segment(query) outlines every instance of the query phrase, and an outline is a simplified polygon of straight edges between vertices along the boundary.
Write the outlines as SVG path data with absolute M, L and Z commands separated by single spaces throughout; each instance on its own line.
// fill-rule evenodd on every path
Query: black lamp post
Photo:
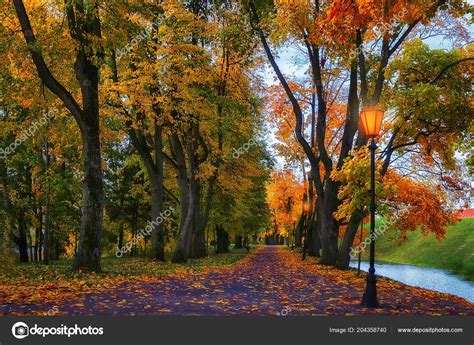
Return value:
M 365 135 L 371 139 L 371 143 L 369 147 L 371 151 L 371 198 L 370 211 L 371 215 L 370 226 L 370 266 L 366 281 L 366 290 L 363 296 L 362 305 L 370 308 L 374 308 L 378 307 L 375 270 L 374 264 L 375 262 L 375 213 L 376 209 L 375 192 L 375 153 L 377 146 L 375 142 L 375 138 L 380 132 L 384 111 L 377 107 L 368 107 L 362 111 L 360 116 L 361 122 Z

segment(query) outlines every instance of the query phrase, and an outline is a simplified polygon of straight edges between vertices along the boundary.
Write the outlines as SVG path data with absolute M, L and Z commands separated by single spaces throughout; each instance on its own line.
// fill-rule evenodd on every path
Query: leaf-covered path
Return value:
M 474 315 L 474 305 L 454 296 L 416 288 L 386 279 L 378 279 L 380 308 L 373 311 L 360 307 L 360 300 L 364 287 L 364 278 L 356 278 L 353 271 L 342 271 L 314 264 L 311 259 L 302 263 L 299 254 L 289 252 L 280 247 L 263 247 L 234 265 L 199 273 L 178 273 L 163 279 L 126 281 L 110 288 L 86 292 L 75 297 L 56 301 L 47 301 L 40 305 L 0 304 L 0 314 L 34 314 L 54 307 L 58 314 L 69 315 L 276 315 L 325 315 L 391 314 Z

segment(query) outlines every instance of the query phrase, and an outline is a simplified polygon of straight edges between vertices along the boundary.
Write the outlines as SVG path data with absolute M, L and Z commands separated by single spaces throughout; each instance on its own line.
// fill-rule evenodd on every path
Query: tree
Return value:
M 423 193 L 433 192 L 432 197 L 425 199 L 437 207 L 426 213 L 439 211 L 438 215 L 431 214 L 432 219 L 446 219 L 439 222 L 444 228 L 452 222 L 443 206 L 444 192 L 459 190 L 459 182 L 451 184 L 445 183 L 449 178 L 452 182 L 458 180 L 460 167 L 455 164 L 455 149 L 464 142 L 472 122 L 472 117 L 465 115 L 470 113 L 469 102 L 471 95 L 469 83 L 471 73 L 469 64 L 463 64 L 467 52 L 456 49 L 452 51 L 432 50 L 418 39 L 404 45 L 403 53 L 388 66 L 388 75 L 397 76 L 393 81 L 393 86 L 387 87 L 387 98 L 394 113 L 385 129 L 387 136 L 385 147 L 381 152 L 383 161 L 381 169 L 381 176 L 390 173 L 391 166 L 398 171 L 402 181 L 432 186 L 427 189 L 420 186 L 417 190 Z M 345 233 L 345 239 L 341 244 L 340 262 L 343 267 L 348 264 L 347 252 L 352 244 L 357 229 L 352 227 Z M 417 225 L 424 220 L 412 208 L 408 208 L 412 211 L 407 219 L 418 219 Z M 405 175 L 416 174 L 416 180 L 405 181 Z M 438 233 L 443 233 L 442 229 L 429 227 Z M 397 173 L 388 174 L 393 178 Z M 438 183 L 433 186 L 433 180 Z M 450 213 L 456 212 L 451 208 Z
M 311 165 L 311 173 L 317 196 L 316 206 L 317 222 L 321 238 L 322 250 L 321 263 L 346 268 L 348 264 L 349 250 L 354 237 L 344 240 L 338 249 L 339 227 L 343 224 L 333 217 L 341 202 L 338 197 L 341 182 L 331 178 L 331 173 L 341 168 L 353 148 L 367 144 L 367 139 L 358 128 L 359 106 L 375 105 L 381 102 L 388 103 L 383 92 L 387 84 L 387 68 L 390 62 L 397 54 L 400 48 L 417 26 L 429 24 L 440 8 L 458 16 L 466 12 L 462 1 L 432 1 L 425 3 L 386 2 L 372 1 L 357 3 L 338 1 L 328 3 L 316 2 L 299 2 L 295 4 L 282 1 L 277 3 L 276 10 L 262 5 L 258 8 L 253 1 L 248 1 L 248 8 L 252 25 L 260 39 L 268 59 L 286 93 L 295 117 L 295 135 Z M 302 131 L 304 120 L 302 107 L 276 62 L 268 37 L 278 42 L 284 37 L 292 36 L 306 51 L 311 76 L 317 92 L 317 113 L 315 126 L 316 150 L 312 150 Z M 340 139 L 337 143 L 336 150 L 332 152 L 328 142 L 328 116 L 334 99 L 340 102 L 345 98 L 346 109 L 340 132 Z M 353 212 L 347 225 L 347 232 L 354 235 L 360 223 L 366 213 L 360 209 Z M 348 83 L 337 81 L 342 71 L 346 71 Z M 338 96 L 337 90 L 342 87 L 346 89 L 345 95 Z M 373 50 L 368 53 L 364 50 L 372 44 Z M 397 139 L 397 131 L 391 133 L 393 140 Z M 389 156 L 387 166 L 392 162 Z M 273 15 L 267 16 L 270 11 Z
M 164 261 L 165 234 L 163 224 L 156 222 L 164 210 L 164 191 L 163 120 L 162 111 L 156 99 L 160 91 L 158 71 L 155 67 L 159 43 L 156 30 L 158 21 L 164 20 L 161 7 L 156 4 L 149 4 L 141 7 L 131 4 L 120 3 L 112 4 L 114 16 L 109 17 L 108 24 L 113 33 L 107 42 L 109 57 L 109 68 L 106 72 L 110 79 L 104 83 L 104 92 L 107 97 L 107 106 L 113 106 L 111 116 L 116 117 L 114 111 L 118 110 L 121 116 L 118 120 L 123 122 L 122 129 L 128 134 L 133 145 L 144 163 L 150 185 L 150 220 L 154 224 L 151 231 L 152 243 L 152 257 L 160 261 Z M 136 44 L 127 51 L 132 42 L 142 43 Z M 129 17 L 129 22 L 122 20 Z M 118 25 L 119 29 L 114 28 Z
M 102 50 L 100 44 L 101 34 L 98 1 L 65 1 L 64 11 L 55 13 L 63 13 L 68 25 L 68 33 L 73 40 L 75 54 L 74 73 L 77 81 L 80 85 L 80 92 L 83 100 L 80 105 L 75 96 L 54 76 L 45 60 L 41 44 L 36 38 L 26 9 L 22 0 L 13 0 L 17 18 L 20 24 L 25 41 L 39 77 L 46 87 L 59 98 L 74 118 L 81 132 L 83 149 L 83 201 L 79 245 L 73 265 L 76 270 L 83 269 L 95 271 L 100 271 L 103 202 L 103 190 L 100 141 L 99 118 L 99 95 L 98 91 L 99 71 L 102 55 Z M 30 7 L 37 7 L 37 3 L 31 3 Z M 57 10 L 50 6 L 49 11 Z
M 289 171 L 277 171 L 272 174 L 272 179 L 267 187 L 268 203 L 273 216 L 273 230 L 277 233 L 275 234 L 288 238 L 296 237 L 292 240 L 297 240 L 296 227 L 296 219 L 300 222 L 304 221 L 303 206 L 303 200 L 304 186 L 296 180 L 295 176 Z

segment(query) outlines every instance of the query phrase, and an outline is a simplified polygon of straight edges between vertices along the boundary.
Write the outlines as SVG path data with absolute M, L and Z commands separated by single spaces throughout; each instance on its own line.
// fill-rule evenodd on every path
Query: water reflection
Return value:
M 420 267 L 411 265 L 382 263 L 376 263 L 376 275 L 383 276 L 413 286 L 424 288 L 440 292 L 456 295 L 474 303 L 474 283 L 468 281 L 456 275 L 450 273 L 444 270 L 438 269 Z M 367 271 L 369 266 L 368 262 L 361 262 L 361 270 Z M 357 261 L 351 261 L 350 266 L 357 269 Z

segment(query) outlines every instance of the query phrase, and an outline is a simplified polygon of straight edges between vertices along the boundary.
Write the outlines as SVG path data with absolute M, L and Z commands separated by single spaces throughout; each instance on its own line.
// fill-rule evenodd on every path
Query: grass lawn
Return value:
M 4 281 L 13 281 L 18 280 L 52 282 L 67 278 L 74 279 L 86 279 L 90 276 L 100 276 L 103 278 L 133 278 L 137 277 L 156 278 L 164 277 L 179 271 L 190 271 L 197 272 L 207 269 L 230 265 L 244 258 L 247 254 L 245 250 L 236 250 L 230 249 L 230 253 L 222 254 L 210 254 L 208 257 L 200 259 L 191 259 L 185 264 L 174 264 L 169 261 L 173 253 L 167 253 L 168 262 L 160 262 L 152 260 L 146 257 L 133 257 L 125 256 L 121 258 L 111 257 L 103 257 L 101 262 L 102 266 L 102 272 L 98 274 L 94 274 L 75 272 L 71 272 L 72 259 L 69 258 L 51 262 L 48 266 L 34 262 L 21 264 L 14 262 L 7 263 L 0 266 L 0 278 Z M 255 247 L 251 247 L 251 252 L 255 250 Z
M 446 237 L 440 241 L 437 240 L 434 234 L 423 235 L 419 230 L 408 233 L 408 240 L 399 246 L 396 240 L 389 240 L 394 234 L 389 232 L 384 236 L 377 238 L 376 243 L 376 256 L 377 260 L 388 262 L 410 264 L 421 266 L 445 269 L 462 276 L 474 282 L 474 219 L 463 219 L 463 220 L 447 229 Z

